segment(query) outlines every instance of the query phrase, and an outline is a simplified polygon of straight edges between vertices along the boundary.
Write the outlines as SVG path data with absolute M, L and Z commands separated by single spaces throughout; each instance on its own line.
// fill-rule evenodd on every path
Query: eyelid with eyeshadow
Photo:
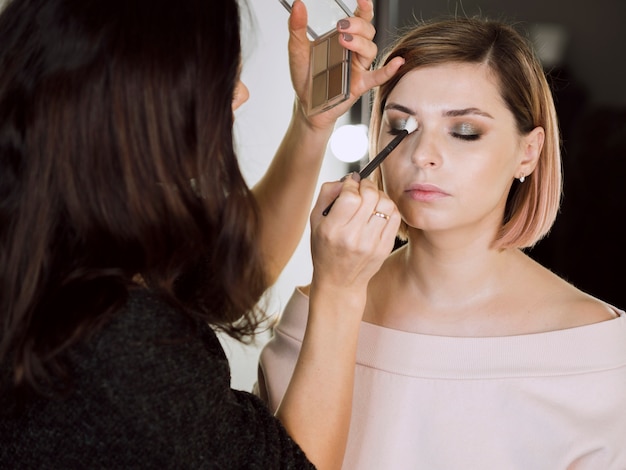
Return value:
M 458 124 L 451 127 L 450 132 L 452 136 L 465 140 L 476 140 L 480 139 L 483 133 L 481 129 L 468 122 L 462 122 Z
M 410 121 L 412 126 L 417 126 L 416 130 L 420 127 L 417 121 L 414 116 L 410 115 L 403 114 L 402 116 L 389 116 L 386 112 L 384 120 L 385 124 L 389 129 L 388 132 L 391 135 L 396 135 L 406 129 L 407 129 L 407 125 Z
M 469 134 L 476 134 L 480 133 L 480 131 L 477 127 L 470 123 L 466 122 L 463 122 L 459 124 L 454 126 L 453 125 L 453 129 L 456 133 L 468 135 Z

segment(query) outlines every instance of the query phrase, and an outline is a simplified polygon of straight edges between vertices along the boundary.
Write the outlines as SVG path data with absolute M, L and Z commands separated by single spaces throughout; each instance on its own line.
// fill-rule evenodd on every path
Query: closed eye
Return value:
M 452 136 L 459 139 L 469 141 L 475 141 L 480 139 L 482 135 L 476 134 L 462 134 L 452 133 Z
M 403 131 L 407 129 L 407 124 L 410 118 L 413 126 L 418 123 L 412 118 L 408 117 L 407 118 L 394 120 L 390 122 L 389 127 L 388 134 L 395 136 L 398 135 Z M 419 129 L 419 125 L 418 125 L 416 130 Z
M 481 139 L 482 133 L 476 127 L 469 123 L 462 123 L 452 128 L 450 134 L 454 137 L 462 140 L 471 141 L 475 141 Z
M 400 128 L 390 128 L 388 132 L 389 135 L 396 136 L 400 134 L 404 129 Z

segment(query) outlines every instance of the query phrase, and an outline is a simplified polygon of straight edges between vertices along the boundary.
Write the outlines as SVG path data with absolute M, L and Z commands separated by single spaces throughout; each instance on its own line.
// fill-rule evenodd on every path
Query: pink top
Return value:
M 475 338 L 434 336 L 404 332 L 362 322 L 359 337 L 351 429 L 343 468 L 359 470 L 403 469 L 558 470 L 626 470 L 626 312 L 615 309 L 620 316 L 614 320 L 563 330 L 517 336 Z M 297 289 L 288 303 L 272 338 L 262 351 L 260 361 L 271 408 L 275 411 L 287 386 L 301 345 L 308 314 L 308 298 Z

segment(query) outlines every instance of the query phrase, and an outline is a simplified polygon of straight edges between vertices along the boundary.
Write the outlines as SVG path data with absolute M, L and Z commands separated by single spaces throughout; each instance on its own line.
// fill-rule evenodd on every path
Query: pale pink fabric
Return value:
M 408 333 L 362 322 L 359 339 L 351 432 L 343 468 L 351 470 L 455 469 L 506 470 L 626 470 L 626 313 L 618 309 L 619 317 L 605 322 L 565 330 L 520 336 L 477 338 L 442 337 Z M 261 353 L 261 364 L 272 409 L 276 408 L 287 386 L 301 343 L 307 319 L 308 298 L 297 289 L 285 309 L 272 339 Z

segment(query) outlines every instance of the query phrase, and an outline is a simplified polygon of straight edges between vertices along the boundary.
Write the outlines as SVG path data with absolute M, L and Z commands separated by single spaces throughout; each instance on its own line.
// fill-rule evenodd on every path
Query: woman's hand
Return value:
M 348 177 L 343 182 L 327 183 L 322 186 L 318 200 L 310 216 L 314 272 L 310 290 L 309 313 L 305 335 L 294 373 L 276 414 L 318 469 L 339 469 L 343 460 L 351 416 L 355 365 L 359 327 L 365 306 L 368 282 L 391 251 L 400 222 L 400 216 L 395 204 L 369 180 L 357 182 L 358 174 L 356 178 Z M 323 210 L 334 200 L 333 208 L 327 216 L 322 215 Z
M 311 248 L 314 268 L 312 289 L 323 287 L 326 296 L 330 292 L 344 296 L 348 295 L 346 289 L 355 293 L 364 294 L 369 280 L 379 269 L 382 263 L 392 250 L 401 218 L 395 204 L 369 180 L 358 181 L 358 174 L 352 173 L 353 177 L 346 178 L 343 182 L 327 183 L 322 186 L 318 200 L 310 215 L 311 231 Z M 334 199 L 334 204 L 327 216 L 322 216 L 322 211 Z
M 354 17 L 346 18 L 347 26 L 341 29 L 343 36 L 340 40 L 343 45 L 352 51 L 350 96 L 348 100 L 324 112 L 311 116 L 306 116 L 306 101 L 308 96 L 310 48 L 311 44 L 307 36 L 307 14 L 305 5 L 299 0 L 294 0 L 289 21 L 289 54 L 292 83 L 297 96 L 290 125 L 267 172 L 253 189 L 262 215 L 263 224 L 260 239 L 266 262 L 269 282 L 274 282 L 290 259 L 300 240 L 308 219 L 311 203 L 316 190 L 319 173 L 329 140 L 337 119 L 351 107 L 364 92 L 383 83 L 394 75 L 403 62 L 403 58 L 396 58 L 383 68 L 371 72 L 370 67 L 377 54 L 377 47 L 373 41 L 375 30 L 371 22 L 373 15 L 373 6 L 371 0 L 359 0 Z
M 356 102 L 359 97 L 370 89 L 383 83 L 393 76 L 403 63 L 403 58 L 395 58 L 383 68 L 376 70 L 370 70 L 378 51 L 377 47 L 373 40 L 375 33 L 375 29 L 371 22 L 374 15 L 372 0 L 357 0 L 357 8 L 354 16 L 340 21 L 337 28 L 341 32 L 340 41 L 343 47 L 352 51 L 350 91 L 350 96 L 348 100 L 324 112 L 311 116 L 306 117 L 305 112 L 308 98 L 310 49 L 310 42 L 307 36 L 307 16 L 306 7 L 302 1 L 294 0 L 289 21 L 289 30 L 290 34 L 288 43 L 290 67 L 292 81 L 300 111 L 306 118 L 312 127 L 328 128 Z

